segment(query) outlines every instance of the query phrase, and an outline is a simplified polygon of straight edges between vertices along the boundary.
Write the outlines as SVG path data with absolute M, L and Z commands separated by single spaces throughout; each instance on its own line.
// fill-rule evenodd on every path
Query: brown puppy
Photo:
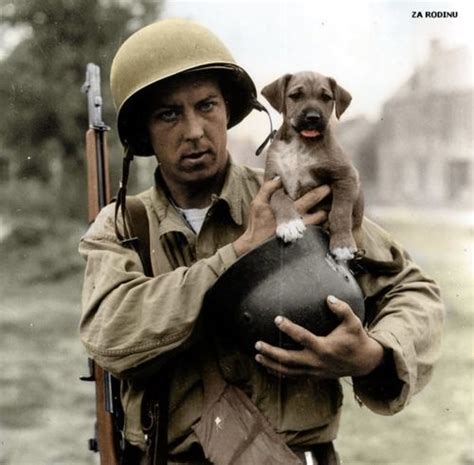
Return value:
M 337 260 L 344 261 L 353 258 L 357 248 L 351 229 L 361 226 L 363 212 L 363 202 L 358 173 L 333 136 L 329 122 L 334 108 L 338 119 L 347 108 L 352 96 L 333 79 L 310 71 L 285 75 L 263 88 L 262 94 L 274 108 L 283 115 L 283 123 L 267 151 L 265 179 L 271 179 L 278 175 L 282 179 L 283 188 L 272 195 L 271 204 L 276 216 L 277 226 L 276 235 L 286 242 L 292 242 L 301 237 L 305 229 L 305 225 L 294 207 L 293 202 L 311 189 L 323 184 L 330 185 L 332 193 L 332 206 L 329 214 L 330 250 Z

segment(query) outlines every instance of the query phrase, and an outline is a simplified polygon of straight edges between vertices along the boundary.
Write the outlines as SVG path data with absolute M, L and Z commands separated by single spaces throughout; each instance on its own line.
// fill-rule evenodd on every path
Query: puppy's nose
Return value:
M 319 112 L 315 110 L 309 110 L 305 112 L 304 116 L 306 121 L 309 122 L 314 122 L 312 123 L 318 122 L 321 118 L 321 116 Z

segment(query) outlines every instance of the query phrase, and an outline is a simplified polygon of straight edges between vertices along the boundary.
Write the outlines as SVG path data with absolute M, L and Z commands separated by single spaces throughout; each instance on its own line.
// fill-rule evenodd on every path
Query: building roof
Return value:
M 454 48 L 444 48 L 439 40 L 432 40 L 430 49 L 427 60 L 416 68 L 410 77 L 395 93 L 389 100 L 396 100 L 415 94 L 451 93 L 462 90 L 468 90 L 473 88 L 472 63 L 472 58 L 469 50 L 466 46 Z

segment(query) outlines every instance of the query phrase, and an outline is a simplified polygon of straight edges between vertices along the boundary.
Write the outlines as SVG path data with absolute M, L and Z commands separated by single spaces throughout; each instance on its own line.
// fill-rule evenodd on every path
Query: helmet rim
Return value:
M 147 138 L 140 141 L 138 136 L 133 133 L 136 131 L 130 131 L 130 121 L 136 120 L 137 104 L 143 94 L 147 92 L 153 87 L 162 84 L 167 80 L 188 74 L 197 73 L 205 71 L 215 72 L 217 77 L 221 76 L 225 73 L 231 76 L 232 86 L 235 90 L 231 93 L 222 91 L 228 104 L 229 117 L 227 127 L 229 129 L 241 122 L 253 109 L 257 91 L 253 82 L 244 69 L 237 65 L 232 63 L 211 63 L 204 65 L 189 69 L 185 69 L 165 77 L 149 84 L 145 85 L 129 96 L 122 104 L 118 111 L 117 121 L 118 133 L 122 144 L 130 148 L 135 155 L 140 156 L 153 156 L 154 153 L 150 143 Z
M 142 156 L 154 155 L 150 143 L 145 141 L 146 135 L 134 136 L 138 125 L 133 123 L 137 110 L 138 97 L 151 87 L 163 81 L 187 73 L 203 71 L 215 71 L 218 77 L 225 76 L 222 81 L 226 81 L 227 99 L 229 103 L 229 119 L 228 128 L 235 126 L 249 114 L 257 97 L 255 85 L 246 71 L 236 63 L 231 53 L 217 36 L 205 27 L 193 21 L 182 19 L 165 19 L 144 27 L 133 34 L 121 45 L 114 58 L 111 69 L 111 87 L 112 95 L 117 112 L 117 128 L 121 143 L 135 155 Z

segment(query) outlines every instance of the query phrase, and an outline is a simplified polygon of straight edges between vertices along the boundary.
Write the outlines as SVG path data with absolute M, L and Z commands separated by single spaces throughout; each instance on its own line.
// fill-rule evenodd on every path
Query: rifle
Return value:
M 81 90 L 86 93 L 88 102 L 89 128 L 86 133 L 86 147 L 88 194 L 88 216 L 89 224 L 93 222 L 101 209 L 110 202 L 110 187 L 108 167 L 107 132 L 110 128 L 102 121 L 102 101 L 100 83 L 100 68 L 92 63 L 88 63 L 86 71 L 86 80 Z M 120 388 L 119 381 L 99 366 L 92 359 L 88 359 L 89 374 L 80 378 L 85 381 L 95 381 L 96 403 L 95 437 L 89 440 L 89 449 L 100 454 L 100 465 L 118 465 L 120 452 L 123 447 L 122 431 L 123 421 L 123 412 L 120 400 Z

